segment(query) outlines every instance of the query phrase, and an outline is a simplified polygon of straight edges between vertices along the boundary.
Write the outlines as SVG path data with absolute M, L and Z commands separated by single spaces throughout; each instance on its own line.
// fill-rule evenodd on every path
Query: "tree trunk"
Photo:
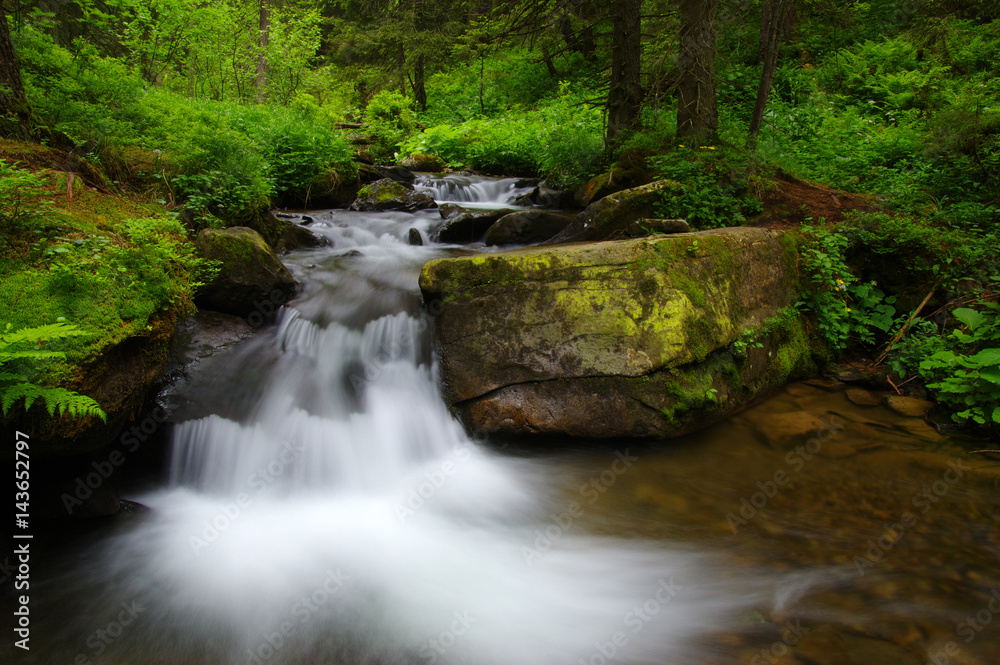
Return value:
M 256 103 L 263 103 L 266 98 L 267 72 L 267 52 L 269 44 L 270 21 L 269 0 L 259 0 L 259 46 L 256 70 L 256 76 L 254 84 Z
M 677 124 L 677 137 L 697 143 L 711 143 L 717 139 L 718 119 L 714 65 L 715 49 L 715 18 L 719 0 L 680 0 L 680 40 Z
M 0 11 L 0 134 L 7 136 L 27 139 L 31 137 L 31 110 L 24 91 L 20 70 L 20 65 L 12 44 L 6 11 Z
M 748 140 L 748 149 L 753 150 L 756 146 L 778 59 L 778 53 L 787 16 L 790 10 L 790 4 L 788 0 L 766 0 L 762 15 L 760 49 L 759 55 L 762 66 L 761 77 L 755 104 L 751 118 Z
M 414 99 L 416 102 L 420 111 L 424 113 L 427 109 L 427 97 L 425 85 L 425 58 L 424 54 L 420 54 L 417 58 L 414 65 L 413 77 L 411 82 L 413 90 Z
M 639 117 L 642 94 L 640 75 L 641 55 L 641 0 L 619 0 L 614 4 L 613 16 L 612 61 L 611 78 L 607 100 L 608 120 L 605 141 L 609 153 L 621 133 L 634 126 Z

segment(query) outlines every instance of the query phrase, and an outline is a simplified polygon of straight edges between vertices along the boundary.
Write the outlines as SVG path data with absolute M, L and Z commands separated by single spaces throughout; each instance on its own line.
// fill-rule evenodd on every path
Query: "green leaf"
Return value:
M 1000 385 L 1000 367 L 994 366 L 986 367 L 980 370 L 979 377 L 996 385 Z
M 952 313 L 954 317 L 972 330 L 976 330 L 981 325 L 987 321 L 986 317 L 975 310 L 967 308 L 956 308 Z
M 983 349 L 970 358 L 971 360 L 983 366 L 995 366 L 1000 365 L 1000 348 Z

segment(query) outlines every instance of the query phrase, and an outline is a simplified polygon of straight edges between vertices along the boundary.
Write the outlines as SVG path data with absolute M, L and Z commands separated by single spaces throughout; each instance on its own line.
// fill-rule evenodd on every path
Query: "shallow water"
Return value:
M 431 213 L 316 213 L 313 229 L 329 237 L 334 247 L 297 252 L 284 260 L 306 287 L 271 328 L 201 363 L 173 396 L 181 422 L 175 427 L 169 483 L 135 499 L 150 507 L 43 567 L 34 585 L 35 641 L 26 662 L 135 663 L 749 663 L 814 664 L 991 663 L 1000 651 L 1000 462 L 940 433 L 921 419 L 901 416 L 883 406 L 856 407 L 840 385 L 817 381 L 794 384 L 765 402 L 699 434 L 651 444 L 628 441 L 579 442 L 555 448 L 542 442 L 489 442 L 469 435 L 450 417 L 438 391 L 429 317 L 422 312 L 416 279 L 427 259 L 467 249 L 406 243 L 411 226 L 427 238 L 440 217 Z M 512 183 L 476 184 L 497 205 L 516 192 Z

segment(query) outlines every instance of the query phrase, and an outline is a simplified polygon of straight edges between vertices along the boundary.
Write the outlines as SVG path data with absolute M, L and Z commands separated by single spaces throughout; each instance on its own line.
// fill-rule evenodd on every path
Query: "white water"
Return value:
M 530 192 L 534 187 L 517 187 L 518 179 L 504 178 L 486 178 L 478 176 L 444 176 L 426 174 L 418 176 L 414 184 L 417 190 L 429 193 L 440 203 L 456 203 L 468 208 L 490 208 L 511 207 L 516 198 Z
M 240 422 L 215 415 L 182 423 L 175 430 L 170 487 L 138 499 L 152 508 L 151 515 L 103 544 L 90 569 L 74 572 L 68 585 L 81 590 L 64 638 L 67 650 L 92 631 L 117 620 L 124 602 L 142 607 L 134 625 L 101 650 L 78 646 L 91 662 L 332 663 L 474 663 L 519 664 L 686 663 L 711 657 L 696 638 L 730 621 L 748 605 L 769 605 L 767 587 L 759 581 L 735 582 L 707 558 L 659 543 L 592 536 L 566 514 L 575 495 L 566 497 L 557 471 L 541 461 L 500 457 L 469 438 L 443 405 L 429 348 L 430 321 L 419 309 L 416 276 L 423 262 L 444 252 L 438 247 L 410 247 L 404 240 L 410 226 L 426 231 L 436 221 L 432 215 L 333 213 L 317 214 L 313 229 L 330 237 L 335 247 L 298 253 L 286 261 L 307 287 L 258 344 L 254 362 L 231 368 L 234 389 L 251 380 L 264 382 L 263 396 Z

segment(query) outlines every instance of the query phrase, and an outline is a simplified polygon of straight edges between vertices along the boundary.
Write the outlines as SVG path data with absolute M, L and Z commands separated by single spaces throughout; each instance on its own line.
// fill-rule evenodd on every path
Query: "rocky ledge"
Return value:
M 427 262 L 419 280 L 425 301 L 437 317 L 436 338 L 446 399 L 471 429 L 492 433 L 567 435 L 577 437 L 665 437 L 689 432 L 721 419 L 778 389 L 789 379 L 812 371 L 811 353 L 803 319 L 792 306 L 798 295 L 795 240 L 779 232 L 753 228 L 732 228 L 659 237 L 538 247 Z

